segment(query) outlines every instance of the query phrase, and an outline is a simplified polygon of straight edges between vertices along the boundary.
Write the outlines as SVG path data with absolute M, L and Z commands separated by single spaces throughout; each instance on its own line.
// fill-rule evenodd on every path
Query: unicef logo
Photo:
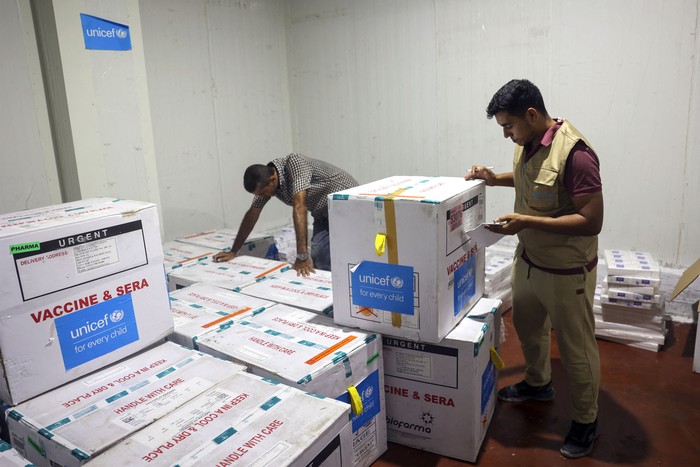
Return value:
M 117 37 L 120 39 L 125 39 L 127 36 L 127 31 L 124 29 L 118 29 L 116 32 Z
M 396 276 L 391 279 L 391 285 L 396 288 L 399 289 L 403 287 L 404 282 L 400 277 Z
M 124 316 L 124 311 L 122 310 L 114 310 L 110 315 L 110 320 L 114 323 L 118 322 L 122 320 Z
M 373 386 L 369 386 L 363 391 L 362 396 L 362 400 L 369 399 L 372 397 L 374 391 Z

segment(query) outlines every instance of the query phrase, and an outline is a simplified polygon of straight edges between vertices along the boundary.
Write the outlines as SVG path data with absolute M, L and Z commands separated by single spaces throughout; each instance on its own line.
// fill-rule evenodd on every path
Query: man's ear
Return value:
M 539 112 L 534 108 L 530 107 L 526 112 L 526 115 L 528 122 L 533 123 L 539 118 Z

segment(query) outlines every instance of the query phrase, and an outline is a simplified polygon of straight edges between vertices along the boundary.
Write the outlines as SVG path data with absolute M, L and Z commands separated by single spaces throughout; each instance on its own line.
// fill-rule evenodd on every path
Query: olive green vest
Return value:
M 565 186 L 565 173 L 566 161 L 572 149 L 580 139 L 589 144 L 583 135 L 568 122 L 564 121 L 548 147 L 541 147 L 526 163 L 524 146 L 516 146 L 513 165 L 513 174 L 516 197 L 514 211 L 521 214 L 536 216 L 557 217 L 575 213 L 572 200 Z M 557 234 L 528 228 L 518 233 L 520 242 L 516 254 L 520 256 L 523 247 L 532 263 L 545 268 L 558 269 L 566 269 L 584 266 L 597 256 L 598 236 L 577 236 Z

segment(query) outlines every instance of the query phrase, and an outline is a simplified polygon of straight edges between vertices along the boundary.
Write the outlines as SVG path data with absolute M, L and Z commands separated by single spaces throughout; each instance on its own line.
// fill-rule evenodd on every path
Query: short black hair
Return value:
M 244 174 L 244 187 L 247 192 L 254 193 L 257 189 L 262 188 L 267 184 L 274 173 L 274 169 L 273 167 L 260 164 L 254 164 L 247 168 Z
M 524 116 L 528 108 L 534 108 L 546 117 L 548 115 L 541 92 L 533 83 L 525 79 L 514 79 L 502 86 L 493 96 L 486 110 L 489 119 L 499 112 L 504 111 L 511 115 L 519 117 Z

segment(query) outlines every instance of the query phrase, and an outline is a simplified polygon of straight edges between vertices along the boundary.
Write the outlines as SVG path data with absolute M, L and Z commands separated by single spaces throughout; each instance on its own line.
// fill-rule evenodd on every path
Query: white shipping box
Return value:
M 658 263 L 652 258 L 651 253 L 635 251 L 613 250 L 605 250 L 604 254 L 608 272 L 608 275 L 614 276 L 631 277 L 638 277 L 652 279 L 660 279 L 660 269 Z
M 333 310 L 332 278 L 330 271 L 319 270 L 307 277 L 297 275 L 296 269 L 288 269 L 280 273 L 269 276 L 265 279 L 241 288 L 240 293 L 274 301 L 328 316 L 332 316 Z
M 175 291 L 170 293 L 171 307 L 175 324 L 173 333 L 168 336 L 168 340 L 193 349 L 198 350 L 197 340 L 206 333 L 230 326 L 234 321 L 250 314 L 257 313 L 274 305 L 275 302 L 252 297 L 203 283 L 199 283 Z
M 478 319 L 466 318 L 439 344 L 416 342 L 387 336 L 383 336 L 388 434 L 388 441 L 472 462 L 476 460 L 494 411 L 497 386 L 497 369 L 491 357 L 491 348 L 495 347 L 497 336 L 494 330 L 494 313 L 485 313 Z
M 245 365 L 253 373 L 303 390 L 349 403 L 354 394 L 361 403 L 361 407 L 352 412 L 353 466 L 368 466 L 387 449 L 384 395 L 383 361 L 381 355 L 381 337 L 376 334 L 335 325 L 331 319 L 314 313 L 279 304 L 243 320 L 236 321 L 231 327 L 203 336 L 198 342 L 201 350 L 222 358 L 230 359 Z
M 0 465 L 4 467 L 10 467 L 14 466 L 19 467 L 29 467 L 33 465 L 30 462 L 19 454 L 12 446 L 4 441 L 0 440 Z
M 211 258 L 220 251 L 215 249 L 174 241 L 163 243 L 164 263 L 166 273 L 169 273 L 172 269 L 184 266 L 200 260 Z
M 175 240 L 179 242 L 222 251 L 230 249 L 236 237 L 237 231 L 230 229 L 218 229 L 194 234 L 182 237 Z M 253 236 L 248 238 L 239 252 L 240 255 L 250 256 L 269 259 L 279 259 L 274 237 L 267 235 L 260 236 Z
M 170 292 L 197 283 L 206 283 L 229 290 L 237 291 L 244 286 L 249 285 L 269 275 L 277 273 L 291 267 L 288 263 L 268 259 L 246 256 L 239 256 L 227 262 L 217 262 L 207 259 L 179 268 L 171 270 L 168 279 L 168 285 Z
M 323 398 L 246 373 L 240 373 L 228 379 L 206 393 L 180 407 L 176 411 L 147 427 L 95 459 L 96 465 L 111 466 L 123 465 L 126 459 L 129 465 L 207 466 L 316 466 L 335 467 L 350 466 L 352 457 L 351 431 L 348 419 L 349 406 L 329 398 Z
M 0 267 L 3 279 L 0 283 L 0 398 L 14 405 L 139 351 L 161 340 L 172 331 L 173 322 L 169 307 L 157 210 L 155 204 L 107 198 L 97 198 L 0 216 Z
M 165 343 L 148 351 L 141 353 L 19 405 L 8 411 L 7 417 L 12 445 L 24 456 L 38 466 L 79 466 L 123 439 L 169 413 L 188 401 L 210 389 L 225 379 L 244 370 L 243 366 L 224 361 L 171 343 Z
M 409 339 L 437 343 L 451 331 L 483 294 L 484 288 L 485 250 L 468 239 L 467 231 L 483 223 L 485 207 L 483 182 L 451 177 L 404 177 L 396 176 L 329 195 L 329 218 L 330 224 L 334 320 L 338 323 Z

